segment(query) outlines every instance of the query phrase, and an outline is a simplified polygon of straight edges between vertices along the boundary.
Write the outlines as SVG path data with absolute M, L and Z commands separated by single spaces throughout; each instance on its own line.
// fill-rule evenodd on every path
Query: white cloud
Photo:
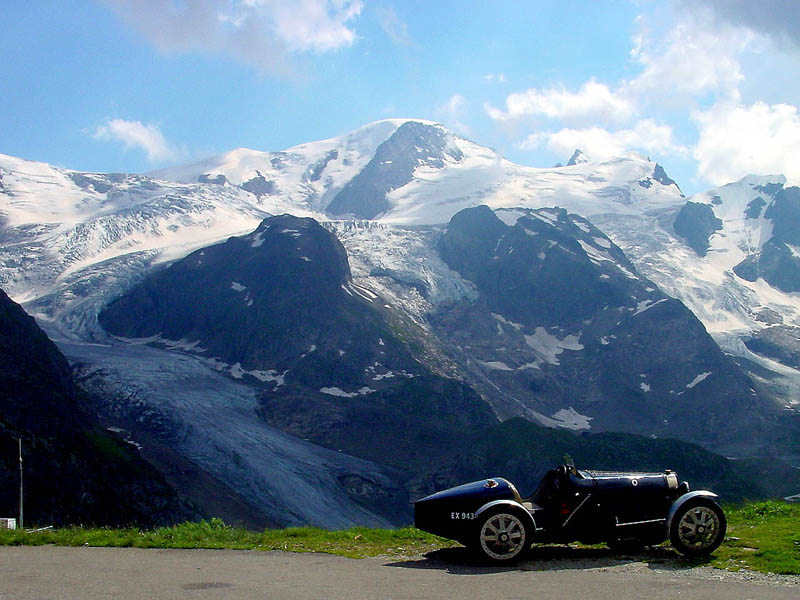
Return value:
M 553 119 L 570 120 L 598 119 L 616 121 L 624 121 L 634 114 L 634 106 L 628 99 L 610 90 L 608 86 L 591 78 L 576 92 L 570 92 L 563 88 L 557 89 L 540 90 L 533 88 L 524 92 L 511 94 L 506 99 L 506 111 L 500 110 L 488 104 L 485 105 L 486 112 L 493 120 L 506 121 L 531 116 L 542 116 Z
M 395 10 L 390 7 L 380 7 L 375 10 L 379 23 L 382 29 L 392 41 L 399 45 L 408 46 L 412 45 L 412 40 L 408 32 L 407 24 L 399 18 Z
M 636 150 L 652 154 L 664 154 L 697 160 L 697 175 L 710 182 L 721 185 L 753 172 L 761 174 L 781 173 L 800 182 L 800 118 L 795 99 L 797 86 L 788 74 L 797 64 L 785 62 L 782 69 L 768 62 L 776 55 L 774 41 L 780 49 L 800 49 L 800 13 L 797 0 L 767 0 L 757 3 L 748 0 L 674 0 L 669 4 L 657 6 L 645 2 L 643 14 L 636 19 L 627 77 L 607 83 L 591 78 L 578 89 L 534 88 L 508 95 L 502 107 L 484 104 L 485 111 L 496 123 L 539 127 L 518 145 L 525 149 L 545 148 L 566 157 L 577 147 L 594 158 L 605 158 Z M 675 139 L 693 136 L 692 127 L 696 128 L 697 144 L 690 149 Z M 785 104 L 763 102 L 765 95 L 791 99 Z M 757 67 L 758 73 L 744 71 Z M 798 55 L 787 53 L 786 60 Z
M 689 151 L 674 141 L 672 129 L 666 125 L 660 125 L 648 118 L 637 122 L 633 128 L 611 131 L 597 126 L 580 129 L 565 128 L 555 132 L 540 132 L 532 134 L 519 146 L 523 149 L 535 149 L 544 146 L 549 150 L 563 156 L 569 156 L 577 147 L 593 159 L 603 159 L 622 155 L 630 151 L 658 152 L 664 154 L 684 155 Z
M 276 71 L 284 69 L 288 53 L 309 51 L 324 52 L 353 44 L 357 36 L 349 24 L 361 13 L 363 6 L 361 0 L 230 0 L 223 2 L 212 0 L 102 0 L 161 52 L 203 52 L 227 56 L 265 70 Z
M 468 108 L 468 103 L 463 95 L 456 93 L 449 98 L 448 101 L 438 106 L 436 112 L 441 116 L 444 123 L 456 131 L 464 135 L 471 135 L 471 131 L 469 127 L 463 123 L 463 120 Z
M 800 13 L 796 0 L 760 0 L 756 3 L 752 0 L 678 0 L 678 5 L 681 10 L 687 10 L 708 9 L 715 19 L 749 29 L 770 38 L 782 46 L 793 45 L 795 49 L 800 48 Z
M 242 13 L 247 18 L 260 19 L 266 34 L 271 25 L 290 50 L 323 52 L 350 45 L 357 39 L 354 31 L 348 27 L 347 23 L 359 15 L 363 7 L 361 0 L 243 0 L 242 4 L 250 9 Z
M 752 40 L 752 36 L 740 30 L 719 25 L 713 26 L 706 13 L 685 15 L 663 36 L 653 35 L 648 29 L 646 20 L 638 19 L 639 30 L 634 36 L 631 57 L 643 67 L 642 71 L 623 86 L 625 94 L 636 99 L 639 104 L 658 103 L 683 103 L 697 96 L 710 93 L 729 98 L 738 98 L 738 85 L 744 78 L 738 58 Z
M 692 116 L 699 126 L 700 137 L 693 151 L 693 156 L 698 162 L 698 174 L 718 186 L 736 180 L 748 174 L 783 174 L 794 184 L 800 183 L 800 118 L 797 107 L 785 104 L 768 105 L 762 101 L 748 106 L 735 103 L 719 103 L 704 111 L 695 111 Z
M 94 131 L 93 136 L 97 140 L 121 142 L 128 149 L 139 149 L 146 153 L 148 162 L 158 163 L 177 158 L 181 154 L 169 144 L 157 125 L 145 124 L 138 121 L 128 121 L 121 119 L 109 119 Z

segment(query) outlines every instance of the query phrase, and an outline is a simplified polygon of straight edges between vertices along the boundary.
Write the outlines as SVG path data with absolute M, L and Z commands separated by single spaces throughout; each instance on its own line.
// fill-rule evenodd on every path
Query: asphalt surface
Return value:
M 596 600 L 684 599 L 723 600 L 784 600 L 800 598 L 800 579 L 725 572 L 706 568 L 680 568 L 666 561 L 606 556 L 534 557 L 515 567 L 493 568 L 476 565 L 460 549 L 444 550 L 413 559 L 380 558 L 357 560 L 321 554 L 216 550 L 178 550 L 95 548 L 44 547 L 0 547 L 0 600 L 101 599 L 310 599 L 317 600 L 491 598 L 538 600 L 576 598 Z

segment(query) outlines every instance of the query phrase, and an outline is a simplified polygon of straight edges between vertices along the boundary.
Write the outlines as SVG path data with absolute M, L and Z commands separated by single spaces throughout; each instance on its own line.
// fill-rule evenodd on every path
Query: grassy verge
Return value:
M 264 550 L 278 550 L 298 552 L 323 552 L 354 558 L 383 555 L 396 556 L 416 556 L 438 549 L 459 544 L 410 528 L 387 530 L 362 528 L 334 531 L 312 528 L 293 528 L 255 532 L 228 526 L 218 519 L 196 523 L 190 523 L 144 531 L 135 528 L 121 529 L 95 529 L 76 527 L 35 532 L 0 530 L 0 545 L 38 545 L 135 547 L 144 548 L 196 548 Z M 729 570 L 749 569 L 762 572 L 800 575 L 800 504 L 769 501 L 727 508 L 728 539 L 705 564 Z
M 800 504 L 774 501 L 767 501 L 736 507 L 726 507 L 726 513 L 728 520 L 728 540 L 714 554 L 711 564 L 716 567 L 734 570 L 745 568 L 761 572 L 800 575 Z
M 0 545 L 45 545 L 192 549 L 199 548 L 213 549 L 274 550 L 297 552 L 324 552 L 354 558 L 383 555 L 400 556 L 413 556 L 456 544 L 413 528 L 386 530 L 357 527 L 346 530 L 332 531 L 309 527 L 292 528 L 254 532 L 242 528 L 226 526 L 219 518 L 195 523 L 189 523 L 143 531 L 136 528 L 117 529 L 73 527 L 35 532 L 0 530 Z

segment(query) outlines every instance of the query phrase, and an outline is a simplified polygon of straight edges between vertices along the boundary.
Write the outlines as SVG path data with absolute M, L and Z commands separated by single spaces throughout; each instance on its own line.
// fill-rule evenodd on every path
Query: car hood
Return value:
M 417 500 L 415 504 L 453 500 L 465 500 L 471 498 L 479 498 L 483 499 L 487 502 L 494 499 L 502 499 L 506 498 L 519 500 L 519 496 L 513 484 L 501 477 L 494 477 L 464 484 L 437 492 L 433 494 Z

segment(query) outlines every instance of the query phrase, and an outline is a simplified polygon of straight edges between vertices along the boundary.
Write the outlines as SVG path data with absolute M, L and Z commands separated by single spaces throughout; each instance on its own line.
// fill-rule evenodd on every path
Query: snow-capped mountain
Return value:
M 597 162 L 577 151 L 566 167 L 534 168 L 517 165 L 433 122 L 387 119 L 342 136 L 271 153 L 241 149 L 197 163 L 143 175 L 82 173 L 0 155 L 0 287 L 34 314 L 82 374 L 84 385 L 105 396 L 104 414 L 164 427 L 164 435 L 186 434 L 178 451 L 246 499 L 263 506 L 267 499 L 256 490 L 276 472 L 259 455 L 278 457 L 275 433 L 263 421 L 315 442 L 380 461 L 385 458 L 341 435 L 344 402 L 369 410 L 370 388 L 354 370 L 343 379 L 328 366 L 304 393 L 263 395 L 301 373 L 322 345 L 300 336 L 275 349 L 291 354 L 297 341 L 306 357 L 265 353 L 258 363 L 218 345 L 248 333 L 234 331 L 246 317 L 215 322 L 218 306 L 208 306 L 200 325 L 180 328 L 173 312 L 200 310 L 205 292 L 243 312 L 255 305 L 259 269 L 234 273 L 227 253 L 205 285 L 180 291 L 175 282 L 153 285 L 151 277 L 179 259 L 201 263 L 208 248 L 234 235 L 253 251 L 261 221 L 276 214 L 315 219 L 336 236 L 345 250 L 350 276 L 336 294 L 349 293 L 374 306 L 398 341 L 432 377 L 453 378 L 478 391 L 501 417 L 519 415 L 552 426 L 581 430 L 619 427 L 652 435 L 685 435 L 735 454 L 756 451 L 759 442 L 736 448 L 736 427 L 771 428 L 776 398 L 788 419 L 796 414 L 800 392 L 800 306 L 794 289 L 796 191 L 778 177 L 753 177 L 686 199 L 661 166 L 638 154 Z M 303 450 L 319 467 L 331 510 L 296 516 L 325 524 L 385 519 L 363 496 L 356 511 L 345 508 L 356 490 L 395 486 L 380 466 L 360 467 L 371 473 L 368 483 L 349 480 L 357 458 L 332 463 L 328 451 L 308 443 Z M 153 316 L 132 300 L 105 327 L 136 343 L 114 338 L 97 322 L 100 312 L 140 284 L 186 299 L 183 309 L 169 308 L 159 319 L 117 332 L 113 325 Z M 213 413 L 223 408 L 205 396 L 202 420 L 192 406 L 192 391 L 177 383 L 203 374 L 209 390 L 220 389 L 235 411 L 236 432 L 213 430 Z M 315 260 L 297 227 L 286 225 L 277 232 L 288 254 L 272 257 L 289 273 L 292 261 Z M 487 283 L 527 281 L 528 303 Z M 478 206 L 488 207 L 472 229 L 453 217 Z M 323 410 L 331 429 L 323 435 L 313 427 L 314 410 Z M 564 265 L 582 264 L 574 281 L 558 280 Z M 234 470 L 227 464 L 241 446 L 253 450 Z M 696 403 L 707 419 L 692 430 L 691 403 Z M 526 280 L 526 268 L 543 269 L 543 277 Z M 712 343 L 705 330 L 740 364 L 735 364 Z M 463 263 L 481 243 L 493 246 Z M 408 392 L 424 395 L 425 385 Z

